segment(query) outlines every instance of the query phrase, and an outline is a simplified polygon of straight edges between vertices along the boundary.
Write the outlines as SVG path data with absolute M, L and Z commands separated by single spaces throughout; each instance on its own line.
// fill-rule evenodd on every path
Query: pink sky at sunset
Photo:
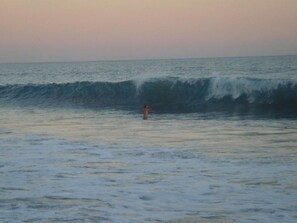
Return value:
M 177 58 L 236 56 L 297 54 L 297 0 L 292 0 L 0 0 L 0 63 L 9 62 L 104 60 Z

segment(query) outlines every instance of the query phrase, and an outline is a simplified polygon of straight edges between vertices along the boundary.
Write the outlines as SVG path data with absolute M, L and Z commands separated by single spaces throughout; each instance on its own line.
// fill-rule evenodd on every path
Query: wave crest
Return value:
M 80 82 L 60 84 L 44 84 L 36 85 L 32 84 L 22 85 L 10 85 L 0 86 L 0 101 L 7 103 L 15 103 L 25 105 L 47 105 L 51 106 L 72 105 L 95 108 L 112 107 L 116 109 L 121 108 L 138 110 L 140 105 L 147 104 L 153 107 L 155 112 L 167 112 L 171 113 L 194 112 L 217 111 L 232 111 L 236 110 L 249 111 L 263 111 L 268 109 L 271 111 L 291 111 L 296 117 L 297 105 L 297 80 L 268 79 L 217 77 L 208 78 L 186 79 L 171 77 L 163 77 L 161 78 L 153 78 L 140 81 L 131 80 L 120 82 Z

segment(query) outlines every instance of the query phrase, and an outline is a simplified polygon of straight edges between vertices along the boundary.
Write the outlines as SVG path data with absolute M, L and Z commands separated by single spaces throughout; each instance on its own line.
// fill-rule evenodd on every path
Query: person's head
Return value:
M 144 109 L 147 108 L 149 107 L 146 105 L 144 105 Z

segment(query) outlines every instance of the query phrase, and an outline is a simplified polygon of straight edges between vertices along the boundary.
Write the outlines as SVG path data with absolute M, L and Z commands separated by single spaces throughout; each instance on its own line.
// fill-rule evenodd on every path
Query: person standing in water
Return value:
M 150 110 L 149 106 L 145 105 L 144 104 L 143 111 L 143 119 L 147 119 L 148 117 L 149 112 Z

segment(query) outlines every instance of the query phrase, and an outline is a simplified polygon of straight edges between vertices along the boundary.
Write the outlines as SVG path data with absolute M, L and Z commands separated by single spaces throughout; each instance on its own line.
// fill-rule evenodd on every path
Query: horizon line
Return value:
M 297 56 L 297 54 L 278 54 L 280 55 L 274 54 L 276 55 L 259 55 L 233 56 L 216 56 L 196 57 L 183 57 L 177 58 L 179 57 L 173 58 L 150 58 L 130 59 L 108 59 L 88 60 L 74 60 L 48 61 L 44 61 L 18 62 L 0 62 L 0 64 L 33 64 L 52 63 L 78 63 L 97 62 L 119 62 L 138 61 L 149 61 L 168 60 L 186 60 L 205 59 L 211 59 L 230 58 L 240 58 L 259 57 L 274 57 Z

